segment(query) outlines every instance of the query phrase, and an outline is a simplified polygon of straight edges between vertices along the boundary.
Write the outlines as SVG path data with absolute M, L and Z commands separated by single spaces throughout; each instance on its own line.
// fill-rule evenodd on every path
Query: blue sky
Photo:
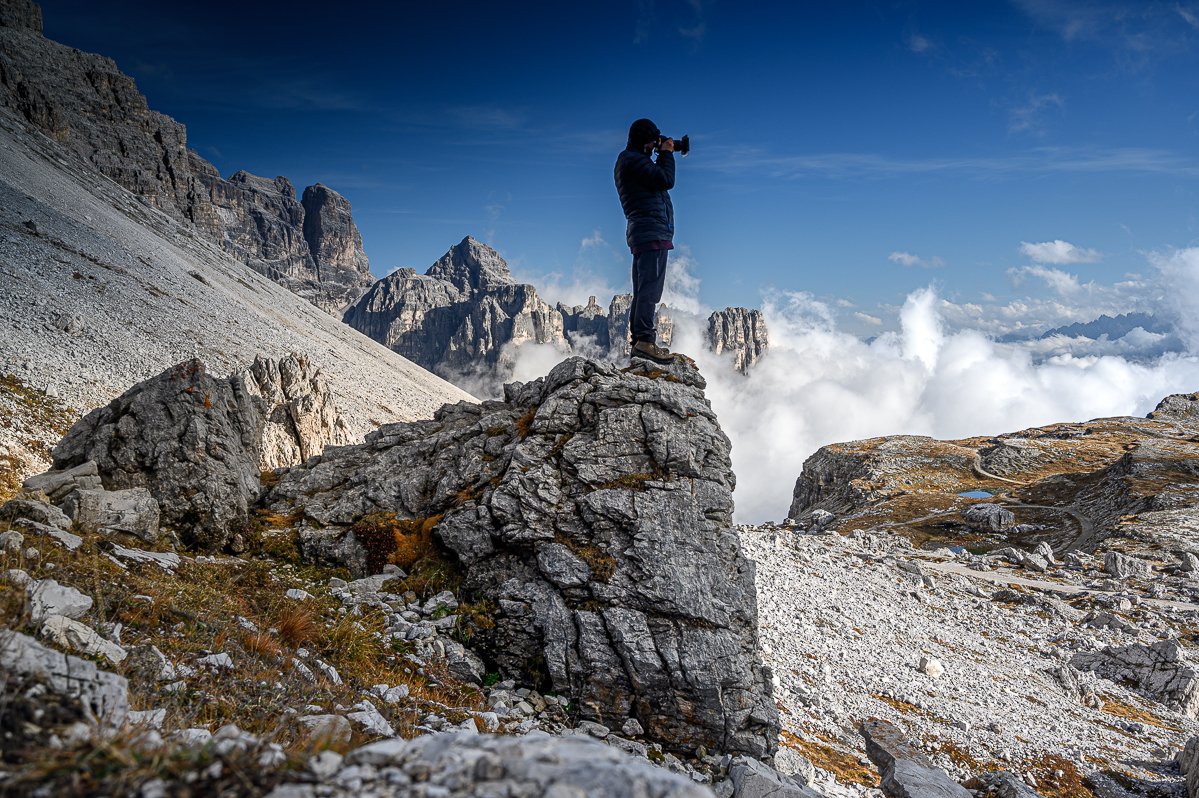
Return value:
M 1126 301 L 1119 288 L 1081 292 L 1090 283 L 1110 287 L 1148 270 L 1146 253 L 1199 244 L 1199 1 L 1118 1 L 732 3 L 728 0 L 638 0 L 604 3 L 395 3 L 369 8 L 298 3 L 105 3 L 45 0 L 46 34 L 66 44 L 107 54 L 136 79 L 152 106 L 186 123 L 191 145 L 227 175 L 238 169 L 331 185 L 350 199 L 376 274 L 407 265 L 422 270 L 468 233 L 494 245 L 523 277 L 557 272 L 559 281 L 623 287 L 629 261 L 610 171 L 631 119 L 650 115 L 667 133 L 690 133 L 695 151 L 678 166 L 676 242 L 687 248 L 707 306 L 757 305 L 764 290 L 806 291 L 830 303 L 864 334 L 910 291 L 933 282 L 950 302 L 1008 307 L 1028 293 L 1065 298 L 1063 320 Z M 1052 318 L 1054 303 L 1045 303 L 1036 319 Z M 1060 240 L 1074 247 L 1025 247 Z

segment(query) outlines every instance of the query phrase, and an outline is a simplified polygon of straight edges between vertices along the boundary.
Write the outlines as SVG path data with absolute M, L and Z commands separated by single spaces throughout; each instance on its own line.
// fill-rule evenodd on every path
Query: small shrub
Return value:
M 526 439 L 530 433 L 532 425 L 538 409 L 538 405 L 534 405 L 514 423 L 520 440 Z
M 457 611 L 458 617 L 455 628 L 456 638 L 465 645 L 469 645 L 470 641 L 478 634 L 495 628 L 495 617 L 499 610 L 499 604 L 494 599 L 484 599 L 475 603 L 464 602 L 460 604 Z
M 436 546 L 433 536 L 433 530 L 442 519 L 440 514 L 421 519 L 399 519 L 393 512 L 378 512 L 365 515 L 352 525 L 351 531 L 366 550 L 368 570 L 372 573 L 380 573 L 386 564 L 393 564 L 408 571 L 416 562 L 436 555 Z

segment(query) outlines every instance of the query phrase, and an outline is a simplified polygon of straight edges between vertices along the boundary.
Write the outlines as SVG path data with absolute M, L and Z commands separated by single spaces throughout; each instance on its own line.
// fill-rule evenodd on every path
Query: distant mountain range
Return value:
M 1085 338 L 1096 340 L 1106 336 L 1109 341 L 1122 338 L 1135 329 L 1140 328 L 1149 333 L 1166 334 L 1172 331 L 1171 326 L 1150 313 L 1133 312 L 1114 316 L 1104 314 L 1089 322 L 1078 322 L 1050 329 L 1038 334 L 1032 331 L 1011 333 L 998 337 L 999 342 L 1010 343 L 1034 340 L 1046 340 L 1058 336 L 1073 338 Z

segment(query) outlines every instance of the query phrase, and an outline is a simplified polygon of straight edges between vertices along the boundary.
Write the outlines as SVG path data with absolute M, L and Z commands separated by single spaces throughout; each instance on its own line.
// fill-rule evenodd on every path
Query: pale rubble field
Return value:
M 796 739 L 865 757 L 857 726 L 868 717 L 892 720 L 925 746 L 934 763 L 962 780 L 992 764 L 1036 781 L 1061 766 L 1058 756 L 1084 770 L 1095 768 L 1157 783 L 1168 791 L 1181 784 L 1172 760 L 1199 723 L 1131 689 L 1088 672 L 1076 673 L 1079 689 L 1072 695 L 1053 674 L 1078 651 L 1174 637 L 1199 623 L 1199 605 L 1161 606 L 1140 600 L 1141 584 L 1114 585 L 1101 574 L 1051 569 L 1051 575 L 1022 573 L 1027 581 L 1046 586 L 1089 580 L 1094 587 L 1122 589 L 1120 593 L 1093 591 L 1092 596 L 1067 603 L 1051 592 L 1020 587 L 1025 604 L 991 599 L 1006 586 L 943 570 L 955 557 L 949 550 L 915 551 L 905 539 L 886 534 L 808 534 L 780 526 L 738 527 L 747 555 L 756 562 L 762 655 L 774 673 L 784 730 L 783 747 L 797 748 Z M 1083 625 L 1090 607 L 1126 622 L 1128 631 Z M 961 555 L 977 567 L 990 567 L 995 559 Z M 1105 703 L 1102 709 L 1084 706 L 1089 692 Z M 812 786 L 828 789 L 830 774 L 821 773 Z M 978 574 L 1002 579 L 1008 570 L 987 570 Z M 937 661 L 921 669 L 924 657 Z M 819 767 L 821 758 L 804 751 Z
M 294 352 L 309 357 L 325 373 L 339 399 L 348 426 L 357 438 L 384 423 L 430 417 L 440 405 L 473 397 L 355 331 L 323 311 L 228 256 L 203 237 L 62 152 L 43 135 L 31 133 L 5 113 L 0 113 L 0 334 L 0 373 L 10 373 L 27 386 L 44 391 L 78 414 L 104 404 L 135 383 L 193 356 L 199 356 L 213 373 L 223 375 L 248 366 L 258 354 L 278 358 Z M 53 439 L 32 420 L 5 406 L 0 427 L 0 452 L 33 460 L 30 473 L 45 465 L 25 441 Z

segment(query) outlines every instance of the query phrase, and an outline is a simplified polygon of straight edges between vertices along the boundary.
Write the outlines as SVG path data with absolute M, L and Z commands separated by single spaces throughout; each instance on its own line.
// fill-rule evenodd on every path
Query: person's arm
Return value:
M 649 157 L 630 158 L 628 162 L 629 176 L 652 190 L 668 190 L 673 188 L 675 183 L 675 163 L 672 151 L 660 150 L 656 163 Z

